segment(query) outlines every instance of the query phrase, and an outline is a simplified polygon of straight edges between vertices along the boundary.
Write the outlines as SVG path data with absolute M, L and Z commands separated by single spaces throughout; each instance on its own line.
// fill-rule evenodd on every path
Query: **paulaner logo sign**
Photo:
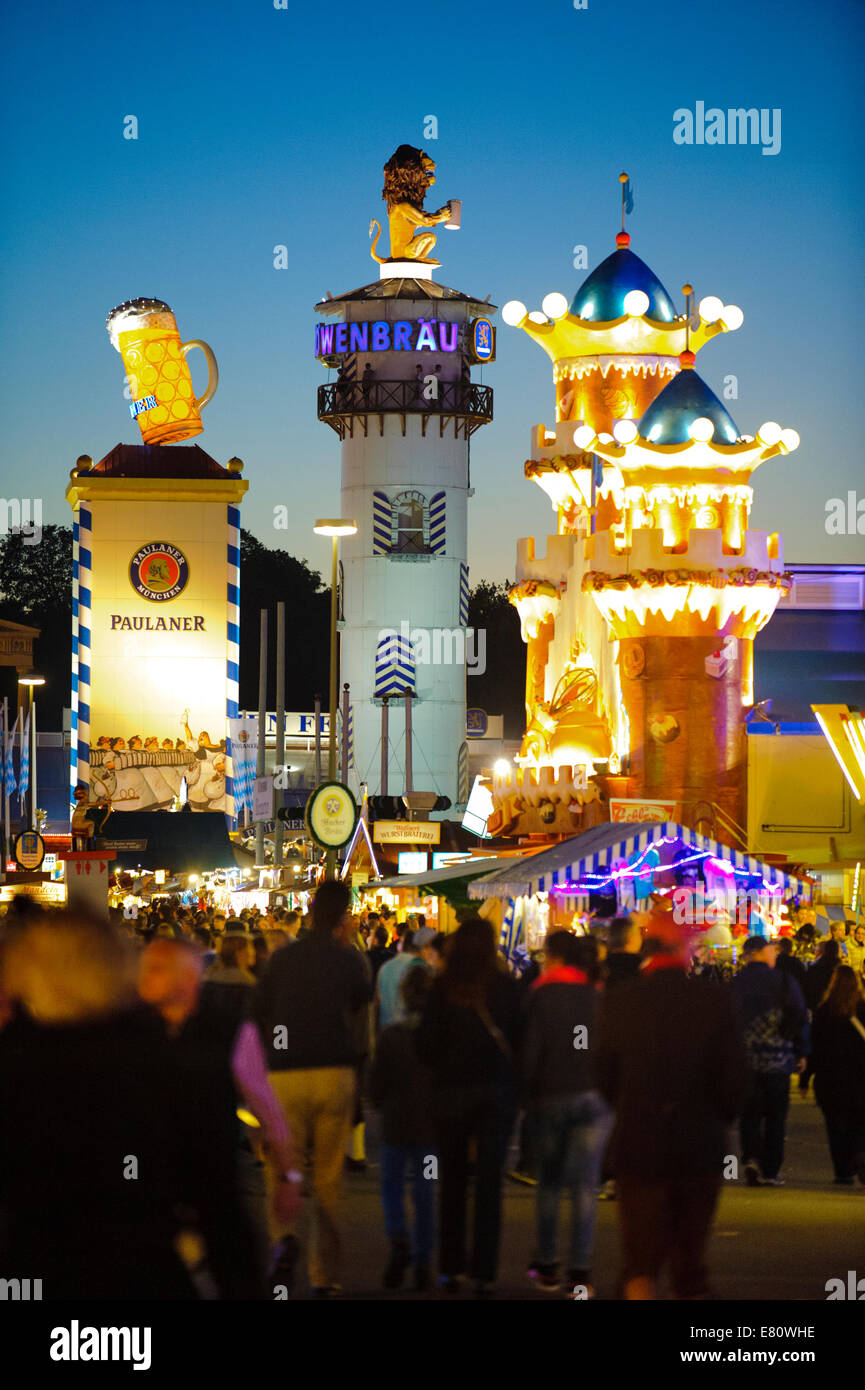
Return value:
M 132 586 L 141 597 L 154 602 L 165 602 L 176 598 L 186 587 L 189 577 L 188 561 L 182 551 L 169 543 L 153 542 L 143 546 L 132 558 L 129 573 Z
M 459 324 L 421 319 L 416 322 L 400 321 L 392 323 L 381 321 L 317 326 L 315 332 L 315 357 L 324 357 L 359 352 L 411 351 L 456 352 L 458 344 Z

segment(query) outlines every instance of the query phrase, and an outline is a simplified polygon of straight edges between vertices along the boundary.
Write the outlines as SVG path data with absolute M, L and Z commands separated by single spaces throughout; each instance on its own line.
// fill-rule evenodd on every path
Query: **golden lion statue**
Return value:
M 399 147 L 384 167 L 385 180 L 382 196 L 387 205 L 390 235 L 391 257 L 378 256 L 376 249 L 381 233 L 381 225 L 375 218 L 370 222 L 369 235 L 377 228 L 370 255 L 379 264 L 409 260 L 435 266 L 441 263 L 428 255 L 435 245 L 436 236 L 428 231 L 415 231 L 416 228 L 429 228 L 448 220 L 452 211 L 449 203 L 433 213 L 424 212 L 423 205 L 425 195 L 435 181 L 435 162 L 420 149 L 404 144 Z

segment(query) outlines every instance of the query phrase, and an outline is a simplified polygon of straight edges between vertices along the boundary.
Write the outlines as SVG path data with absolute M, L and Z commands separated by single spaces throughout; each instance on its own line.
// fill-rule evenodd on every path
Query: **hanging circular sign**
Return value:
M 20 868 L 28 870 L 37 870 L 41 867 L 45 854 L 45 843 L 43 837 L 35 831 L 27 831 L 17 836 L 14 846 L 14 857 Z
M 338 849 L 350 840 L 356 827 L 359 813 L 355 798 L 348 787 L 338 781 L 320 784 L 310 796 L 306 804 L 305 819 L 308 832 L 318 844 L 327 849 Z
M 142 546 L 131 559 L 129 574 L 132 586 L 141 597 L 156 602 L 164 602 L 176 598 L 186 587 L 189 577 L 189 565 L 184 553 L 172 544 L 153 542 Z

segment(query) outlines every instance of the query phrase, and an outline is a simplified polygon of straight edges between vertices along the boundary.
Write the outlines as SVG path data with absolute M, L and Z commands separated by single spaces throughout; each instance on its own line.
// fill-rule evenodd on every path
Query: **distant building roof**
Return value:
M 865 705 L 865 565 L 797 564 L 789 563 L 784 566 L 793 578 L 791 593 L 780 602 L 770 622 L 757 635 L 754 642 L 754 701 L 772 698 L 772 720 L 813 722 L 812 704 L 846 704 L 856 708 Z
M 778 610 L 845 611 L 862 612 L 865 608 L 865 564 L 835 564 L 795 563 L 787 561 L 784 566 L 794 579 L 791 589 L 783 594 L 779 602 Z
M 89 469 L 78 473 L 79 477 L 107 476 L 137 478 L 225 478 L 237 476 L 220 464 L 197 445 L 133 445 L 120 443 Z
M 480 310 L 491 313 L 495 312 L 497 306 L 490 304 L 488 295 L 484 301 L 429 280 L 409 278 L 385 278 L 344 294 L 320 300 L 315 306 L 316 312 L 327 314 L 338 312 L 343 304 L 381 299 L 416 299 L 444 300 L 474 305 Z
M 4 633 L 23 634 L 27 636 L 39 636 L 41 632 L 41 628 L 15 622 L 7 618 L 0 617 L 0 633 Z

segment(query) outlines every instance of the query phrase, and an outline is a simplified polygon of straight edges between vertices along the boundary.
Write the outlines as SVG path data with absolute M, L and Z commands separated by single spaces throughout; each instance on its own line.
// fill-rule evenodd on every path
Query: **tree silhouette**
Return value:
M 486 633 L 486 669 L 483 675 L 467 676 L 467 705 L 482 708 L 490 714 L 504 715 L 504 737 L 519 738 L 525 729 L 525 700 L 526 648 L 521 638 L 518 612 L 508 600 L 509 584 L 482 581 L 469 592 L 469 626 Z
M 326 705 L 329 679 L 329 646 L 330 592 L 319 574 L 311 569 L 305 560 L 299 560 L 282 550 L 266 548 L 251 532 L 242 529 L 240 602 L 241 616 L 240 659 L 240 707 L 252 711 L 258 706 L 258 686 L 260 613 L 262 608 L 268 609 L 268 710 L 275 710 L 276 664 L 276 605 L 280 600 L 286 603 L 286 703 L 288 710 L 312 712 L 315 693 L 320 694 Z
M 51 524 L 43 526 L 39 544 L 25 544 L 22 534 L 11 532 L 0 540 L 0 618 L 40 628 L 40 636 L 34 644 L 34 667 L 47 683 L 38 690 L 38 719 L 41 728 L 58 730 L 61 726 L 63 708 L 70 705 L 71 669 L 72 567 L 72 528 Z M 6 694 L 13 712 L 18 702 L 15 668 L 1 668 L 0 673 L 0 698 Z

